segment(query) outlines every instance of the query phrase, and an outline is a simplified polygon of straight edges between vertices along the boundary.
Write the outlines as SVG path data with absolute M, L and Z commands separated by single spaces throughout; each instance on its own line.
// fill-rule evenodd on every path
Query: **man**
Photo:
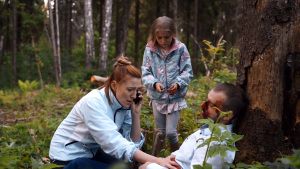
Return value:
M 232 129 L 246 110 L 248 105 L 248 99 L 246 95 L 242 89 L 231 84 L 223 83 L 224 84 L 219 84 L 209 92 L 207 96 L 207 100 L 200 105 L 203 111 L 203 118 L 209 118 L 216 121 L 219 117 L 218 122 L 222 123 L 227 127 L 220 130 L 225 132 L 225 130 L 232 131 Z M 189 136 L 183 143 L 178 150 L 174 152 L 168 157 L 165 157 L 177 161 L 179 168 L 186 169 L 192 169 L 194 165 L 202 165 L 204 160 L 207 149 L 207 146 L 197 147 L 206 140 L 210 138 L 211 132 L 208 127 L 202 126 L 199 130 Z M 220 155 L 218 155 L 208 158 L 206 162 L 211 165 L 213 169 L 229 168 L 228 164 L 232 163 L 234 159 L 235 155 L 235 151 L 226 151 L 226 155 L 223 159 Z M 153 163 L 146 163 L 139 168 L 141 169 L 166 169 L 166 168 L 157 164 Z M 221 111 L 232 111 L 231 115 L 219 118 L 220 112 Z

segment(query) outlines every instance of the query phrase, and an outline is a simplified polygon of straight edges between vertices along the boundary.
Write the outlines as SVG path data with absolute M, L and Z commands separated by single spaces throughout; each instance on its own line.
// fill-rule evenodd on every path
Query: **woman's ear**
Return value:
M 117 88 L 117 83 L 114 79 L 111 83 L 111 89 L 115 92 Z

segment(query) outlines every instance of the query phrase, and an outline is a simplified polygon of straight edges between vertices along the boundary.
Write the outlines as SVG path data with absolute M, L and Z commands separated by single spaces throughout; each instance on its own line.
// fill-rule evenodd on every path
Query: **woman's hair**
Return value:
M 151 26 L 149 35 L 147 40 L 149 41 L 147 42 L 151 41 L 155 42 L 155 37 L 158 30 L 161 30 L 168 31 L 174 35 L 175 37 L 177 33 L 175 24 L 173 20 L 173 19 L 170 18 L 166 16 L 161 16 L 154 20 Z
M 125 80 L 127 76 L 131 76 L 137 78 L 141 78 L 141 73 L 139 69 L 132 65 L 132 64 L 127 57 L 123 56 L 119 56 L 113 66 L 112 74 L 109 76 L 107 80 L 102 87 L 104 87 L 105 93 L 108 100 L 111 105 L 111 101 L 109 95 L 109 89 L 111 88 L 111 84 L 114 80 L 119 83 Z
M 244 115 L 244 114 L 247 110 L 249 102 L 247 94 L 239 87 L 229 83 L 219 83 L 213 90 L 216 92 L 222 92 L 226 95 L 226 99 L 222 107 L 222 111 L 231 111 L 233 112 L 233 116 L 232 120 L 235 122 L 239 122 Z

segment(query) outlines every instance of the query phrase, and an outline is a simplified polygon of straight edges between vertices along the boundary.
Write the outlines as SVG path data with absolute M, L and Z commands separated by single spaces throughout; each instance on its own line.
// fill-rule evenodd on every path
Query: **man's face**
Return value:
M 224 103 L 226 99 L 226 95 L 222 92 L 217 92 L 213 90 L 212 90 L 208 93 L 207 100 L 201 104 L 201 107 L 203 112 L 202 114 L 204 118 L 210 118 L 215 121 L 216 121 L 219 115 L 220 111 L 221 109 L 222 111 L 223 103 Z

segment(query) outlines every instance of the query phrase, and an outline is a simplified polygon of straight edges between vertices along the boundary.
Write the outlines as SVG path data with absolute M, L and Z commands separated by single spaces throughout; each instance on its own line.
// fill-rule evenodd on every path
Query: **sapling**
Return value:
M 212 156 L 220 155 L 223 160 L 226 156 L 226 151 L 231 151 L 235 152 L 239 150 L 235 147 L 235 142 L 236 142 L 242 139 L 244 137 L 241 135 L 239 135 L 227 130 L 225 124 L 221 123 L 221 118 L 229 116 L 233 113 L 231 112 L 233 111 L 223 112 L 216 107 L 213 108 L 217 109 L 220 113 L 220 114 L 216 121 L 214 121 L 211 119 L 202 119 L 198 121 L 203 125 L 207 125 L 210 131 L 211 131 L 210 138 L 205 140 L 203 139 L 199 139 L 198 141 L 202 142 L 201 144 L 196 147 L 198 148 L 206 146 L 207 146 L 204 159 L 202 165 L 193 165 L 193 169 L 211 169 L 212 167 L 207 161 L 209 157 L 214 157 Z M 225 164 L 229 166 L 231 164 Z

